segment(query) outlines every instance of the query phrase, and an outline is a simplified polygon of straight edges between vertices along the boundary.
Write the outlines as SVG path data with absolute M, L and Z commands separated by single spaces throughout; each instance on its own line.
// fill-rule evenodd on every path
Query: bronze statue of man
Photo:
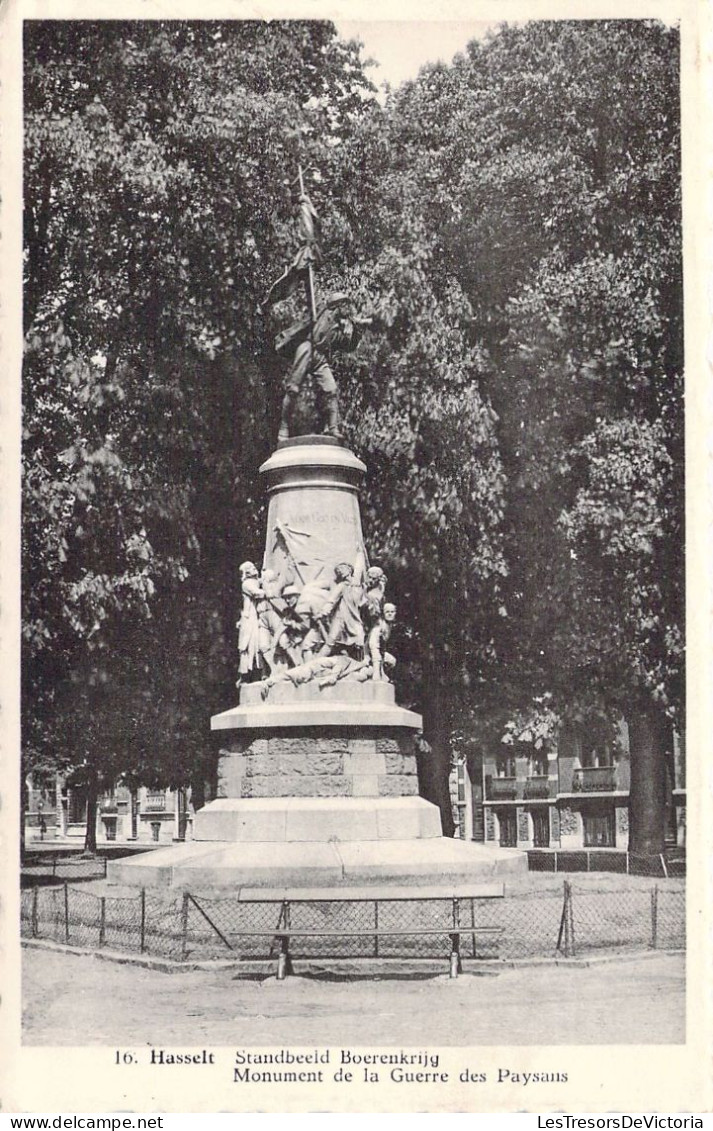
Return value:
M 318 431 L 340 439 L 337 388 L 330 364 L 331 352 L 337 349 L 350 350 L 355 348 L 359 340 L 361 327 L 367 321 L 342 317 L 339 308 L 349 301 L 347 294 L 338 292 L 329 296 L 304 336 L 304 322 L 297 323 L 277 339 L 276 346 L 279 352 L 286 352 L 287 336 L 293 331 L 291 342 L 299 341 L 286 380 L 278 440 L 287 439 L 292 433 L 292 419 L 296 403 L 306 378 L 310 377 L 316 388 L 317 407 L 319 414 Z
M 363 327 L 371 324 L 371 320 L 346 315 L 342 308 L 349 300 L 347 295 L 340 292 L 333 293 L 321 304 L 317 303 L 314 274 L 322 262 L 317 214 L 305 190 L 301 166 L 299 172 L 300 195 L 297 222 L 298 250 L 291 264 L 269 290 L 264 304 L 279 303 L 293 294 L 302 282 L 309 312 L 276 336 L 275 350 L 292 361 L 286 378 L 278 440 L 285 440 L 292 436 L 294 411 L 307 379 L 311 379 L 315 387 L 319 432 L 340 439 L 337 388 L 330 362 L 332 353 L 337 349 L 350 350 L 356 347 Z

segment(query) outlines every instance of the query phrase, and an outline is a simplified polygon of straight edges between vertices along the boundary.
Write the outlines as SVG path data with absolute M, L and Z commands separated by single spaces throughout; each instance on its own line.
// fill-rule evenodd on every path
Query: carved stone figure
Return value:
M 381 616 L 387 581 L 386 575 L 380 566 L 370 566 L 366 572 L 364 605 L 367 617 L 376 620 Z
M 282 594 L 283 584 L 277 573 L 273 569 L 262 569 L 260 579 L 263 596 L 257 603 L 258 623 L 258 646 L 262 671 L 264 675 L 269 675 L 275 666 L 275 648 L 283 626 L 282 615 L 286 607 Z
M 308 641 L 305 649 L 305 641 L 312 628 L 312 621 L 308 614 L 298 609 L 300 589 L 293 585 L 289 585 L 282 590 L 283 609 L 280 615 L 280 625 L 277 631 L 273 652 L 276 664 L 285 663 L 292 668 L 298 667 L 307 659 L 311 658 L 314 648 Z
M 384 649 L 390 637 L 396 614 L 396 608 L 393 604 L 386 602 L 383 606 L 382 614 L 370 630 L 368 637 L 368 652 L 372 668 L 372 679 L 385 682 L 390 682 L 385 670 L 387 668 L 392 669 L 395 665 L 395 658 Z
M 239 682 L 254 672 L 261 672 L 260 651 L 260 635 L 258 606 L 265 596 L 264 592 L 260 585 L 258 571 L 254 563 L 247 561 L 240 565 L 239 569 L 243 602 L 240 618 L 238 622 Z
M 357 660 L 347 655 L 339 655 L 326 658 L 332 662 L 327 673 L 318 678 L 318 686 L 322 688 L 335 685 L 341 679 L 359 682 L 365 682 L 371 678 L 371 664 L 369 659 Z
M 362 581 L 363 563 L 357 563 L 357 568 L 348 563 L 340 563 L 335 569 L 335 583 L 330 590 L 323 606 L 317 613 L 316 619 L 323 625 L 326 631 L 325 639 L 320 649 L 320 655 L 330 655 L 337 646 L 342 650 L 357 651 L 362 657 L 365 640 L 364 626 L 360 614 L 364 594 Z
M 313 681 L 321 688 L 335 685 L 339 679 L 348 679 L 363 683 L 371 677 L 371 665 L 369 660 L 357 660 L 345 654 L 332 656 L 328 655 L 318 655 L 294 667 L 273 674 L 264 682 L 260 692 L 263 700 L 267 699 L 272 688 L 281 683 L 290 683 L 294 686 L 300 686 Z

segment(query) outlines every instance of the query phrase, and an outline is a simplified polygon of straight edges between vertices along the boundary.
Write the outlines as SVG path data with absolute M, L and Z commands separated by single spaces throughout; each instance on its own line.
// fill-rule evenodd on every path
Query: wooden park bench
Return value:
M 291 941 L 300 938 L 368 938 L 374 941 L 374 957 L 379 957 L 379 939 L 399 937 L 432 937 L 449 938 L 451 943 L 449 966 L 450 977 L 455 978 L 462 971 L 461 944 L 463 937 L 472 939 L 474 957 L 476 957 L 476 940 L 483 935 L 497 940 L 503 931 L 500 927 L 481 925 L 475 922 L 474 900 L 504 898 L 503 883 L 483 883 L 476 885 L 458 885 L 447 887 L 377 887 L 317 889 L 284 889 L 279 891 L 259 889 L 241 889 L 239 903 L 280 904 L 277 924 L 273 929 L 243 928 L 237 934 L 271 936 L 278 946 L 277 979 L 282 981 L 292 970 Z M 332 925 L 318 926 L 300 926 L 293 923 L 292 911 L 302 905 L 313 904 L 367 904 L 372 906 L 372 925 L 361 927 Z M 379 905 L 385 903 L 393 904 L 399 902 L 416 902 L 425 906 L 448 903 L 450 909 L 449 923 L 435 927 L 422 921 L 402 926 L 383 926 L 379 924 Z M 469 924 L 464 921 L 463 906 L 470 906 Z

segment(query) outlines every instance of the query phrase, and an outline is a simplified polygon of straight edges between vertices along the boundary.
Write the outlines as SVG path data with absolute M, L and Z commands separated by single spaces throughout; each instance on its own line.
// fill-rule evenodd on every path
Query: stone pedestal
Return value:
M 220 755 L 218 797 L 194 815 L 193 842 L 108 864 L 108 880 L 116 883 L 210 889 L 349 886 L 380 883 L 417 885 L 455 884 L 527 869 L 526 854 L 443 838 L 439 809 L 419 796 L 414 736 L 421 727 L 421 716 L 396 705 L 392 683 L 350 673 L 330 683 L 294 669 L 282 671 L 280 680 L 242 684 L 237 705 L 213 717 L 210 725 L 225 741 Z M 366 466 L 344 447 L 323 437 L 304 437 L 281 446 L 260 469 L 269 497 L 264 567 L 301 588 L 301 595 L 330 590 L 339 563 L 367 563 L 357 494 Z
M 258 738 L 251 732 L 238 733 L 221 753 L 218 780 L 218 798 L 317 797 L 405 797 L 418 795 L 417 769 L 412 736 L 406 732 L 390 734 L 374 727 L 369 735 L 359 728 L 314 728 L 284 728 Z

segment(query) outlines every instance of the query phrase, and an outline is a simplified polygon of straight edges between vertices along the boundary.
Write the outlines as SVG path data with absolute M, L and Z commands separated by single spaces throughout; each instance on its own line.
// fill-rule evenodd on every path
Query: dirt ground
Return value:
M 28 948 L 23 950 L 23 1044 L 42 1046 L 228 1045 L 239 1035 L 241 1045 L 413 1044 L 427 1036 L 433 1046 L 494 1045 L 507 1036 L 507 1045 L 672 1044 L 685 1042 L 684 957 L 679 954 L 655 953 L 594 961 L 590 966 L 541 965 L 476 969 L 453 980 L 436 972 L 389 978 L 357 976 L 347 980 L 316 966 L 279 984 L 274 977 L 247 978 L 229 969 L 171 973 L 74 954 Z

